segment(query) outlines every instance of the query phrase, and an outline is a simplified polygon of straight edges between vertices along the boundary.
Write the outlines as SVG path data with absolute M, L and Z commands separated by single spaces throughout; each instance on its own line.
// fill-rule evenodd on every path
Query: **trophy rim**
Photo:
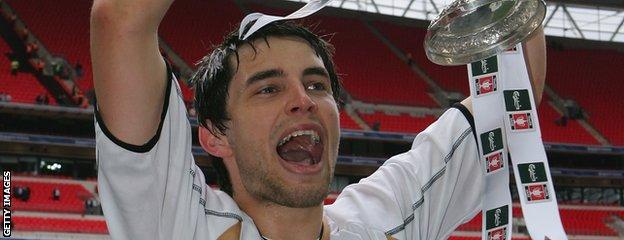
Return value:
M 438 24 L 440 20 L 445 18 L 448 13 L 446 8 L 439 17 L 432 22 L 427 32 L 425 39 L 423 43 L 427 57 L 431 61 L 437 64 L 450 66 L 463 65 L 490 57 L 499 53 L 506 51 L 525 39 L 541 26 L 546 14 L 546 4 L 541 0 L 534 0 L 538 2 L 537 13 L 531 16 L 531 18 L 522 26 L 516 29 L 506 36 L 509 36 L 502 41 L 501 41 L 484 48 L 477 52 L 462 54 L 450 54 L 438 53 L 427 47 L 431 41 L 433 32 L 431 29 L 436 27 L 439 28 Z M 483 1 L 477 1 L 478 3 L 473 5 L 475 8 L 478 7 L 495 2 L 497 0 L 487 0 Z M 477 32 L 483 31 L 488 28 L 480 27 Z M 496 24 L 489 24 L 488 27 L 495 25 Z M 532 0 L 523 0 L 526 1 L 534 1 Z M 502 1 L 509 1 L 507 0 L 499 0 Z
M 483 0 L 477 1 L 464 2 L 464 4 L 461 4 L 462 1 L 458 1 L 454 2 L 458 6 L 453 8 L 453 4 L 443 10 L 437 18 L 432 21 L 428 29 L 435 29 L 440 28 L 438 25 L 448 21 L 451 15 L 456 12 L 464 12 L 456 16 L 463 16 L 467 15 L 471 13 L 478 8 L 498 1 L 505 1 L 516 2 L 513 0 Z M 476 29 L 477 32 L 484 30 L 491 26 L 497 24 L 494 22 Z

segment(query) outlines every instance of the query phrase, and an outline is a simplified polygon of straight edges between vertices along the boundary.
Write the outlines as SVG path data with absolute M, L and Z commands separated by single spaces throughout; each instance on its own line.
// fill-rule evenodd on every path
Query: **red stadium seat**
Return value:
M 590 145 L 599 145 L 599 142 L 592 136 L 575 120 L 568 120 L 566 126 L 559 125 L 555 123 L 558 120 L 563 116 L 553 108 L 545 97 L 538 108 L 539 121 L 542 134 L 543 142 L 560 143 L 587 144 Z
M 104 234 L 109 234 L 105 220 L 70 219 L 39 217 L 35 217 L 15 216 L 12 218 L 15 231 L 35 231 L 54 232 L 77 233 Z
M 229 0 L 214 0 L 210 1 L 194 0 L 183 0 L 179 1 L 174 1 L 162 22 L 159 29 L 161 36 L 186 63 L 192 67 L 204 56 L 209 53 L 213 45 L 220 43 L 226 33 L 234 28 L 243 17 L 243 14 L 233 1 Z
M 350 129 L 357 130 L 361 130 L 361 127 L 345 112 L 344 111 L 340 111 L 340 127 L 344 129 Z
M 389 115 L 380 112 L 376 112 L 372 114 L 360 113 L 360 117 L 370 126 L 372 126 L 376 123 L 380 123 L 380 131 L 398 132 L 411 133 L 419 133 L 432 123 L 434 122 L 436 118 L 432 116 L 417 117 L 413 117 L 406 114 L 396 115 Z
M 55 212 L 77 213 L 84 214 L 84 201 L 93 195 L 80 184 L 53 183 L 16 180 L 12 182 L 13 186 L 28 187 L 30 188 L 30 197 L 28 201 L 15 200 L 13 202 L 15 210 L 32 211 Z M 61 193 L 60 200 L 57 201 L 53 200 L 51 194 L 54 188 L 58 188 Z
M 617 232 L 607 226 L 605 223 L 609 216 L 616 213 L 616 211 L 577 209 L 560 209 L 560 215 L 562 219 L 562 223 L 568 234 L 575 235 L 594 235 L 613 236 L 617 236 Z M 621 213 L 624 211 L 617 211 Z

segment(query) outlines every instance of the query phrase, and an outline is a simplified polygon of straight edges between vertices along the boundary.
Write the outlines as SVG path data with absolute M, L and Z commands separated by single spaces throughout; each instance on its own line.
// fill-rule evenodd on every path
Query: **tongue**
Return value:
M 297 163 L 302 164 L 310 164 L 310 165 L 318 163 L 322 152 L 322 148 L 320 144 L 315 144 L 309 136 L 304 135 L 291 138 L 288 142 L 277 148 L 277 151 L 280 156 L 283 159 L 289 162 Z

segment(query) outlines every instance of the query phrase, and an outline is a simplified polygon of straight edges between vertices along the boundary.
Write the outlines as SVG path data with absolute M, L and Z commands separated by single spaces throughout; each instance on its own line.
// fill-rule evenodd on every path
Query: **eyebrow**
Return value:
M 285 76 L 285 74 L 283 70 L 279 69 L 268 69 L 270 70 L 261 71 L 254 74 L 249 78 L 246 81 L 246 86 L 250 86 L 256 82 L 275 77 L 280 77 Z
M 277 69 L 271 69 L 258 72 L 254 74 L 246 80 L 245 86 L 249 86 L 257 82 L 267 79 L 277 77 L 282 77 L 287 74 L 281 69 L 275 68 Z M 319 67 L 310 67 L 303 70 L 302 76 L 316 75 L 329 78 L 329 75 L 325 68 Z
M 329 78 L 329 75 L 325 68 L 319 67 L 309 67 L 304 70 L 302 75 L 304 76 L 313 75 L 318 75 L 324 77 Z

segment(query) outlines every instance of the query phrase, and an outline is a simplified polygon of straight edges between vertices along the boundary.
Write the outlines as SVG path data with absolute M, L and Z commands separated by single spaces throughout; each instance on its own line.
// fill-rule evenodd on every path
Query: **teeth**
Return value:
M 311 141 L 315 144 L 320 142 L 320 138 L 317 132 L 313 130 L 300 130 L 293 132 L 287 136 L 282 139 L 279 143 L 278 146 L 280 146 L 284 144 L 289 141 L 292 137 L 303 136 L 301 135 L 306 135 L 310 136 Z

